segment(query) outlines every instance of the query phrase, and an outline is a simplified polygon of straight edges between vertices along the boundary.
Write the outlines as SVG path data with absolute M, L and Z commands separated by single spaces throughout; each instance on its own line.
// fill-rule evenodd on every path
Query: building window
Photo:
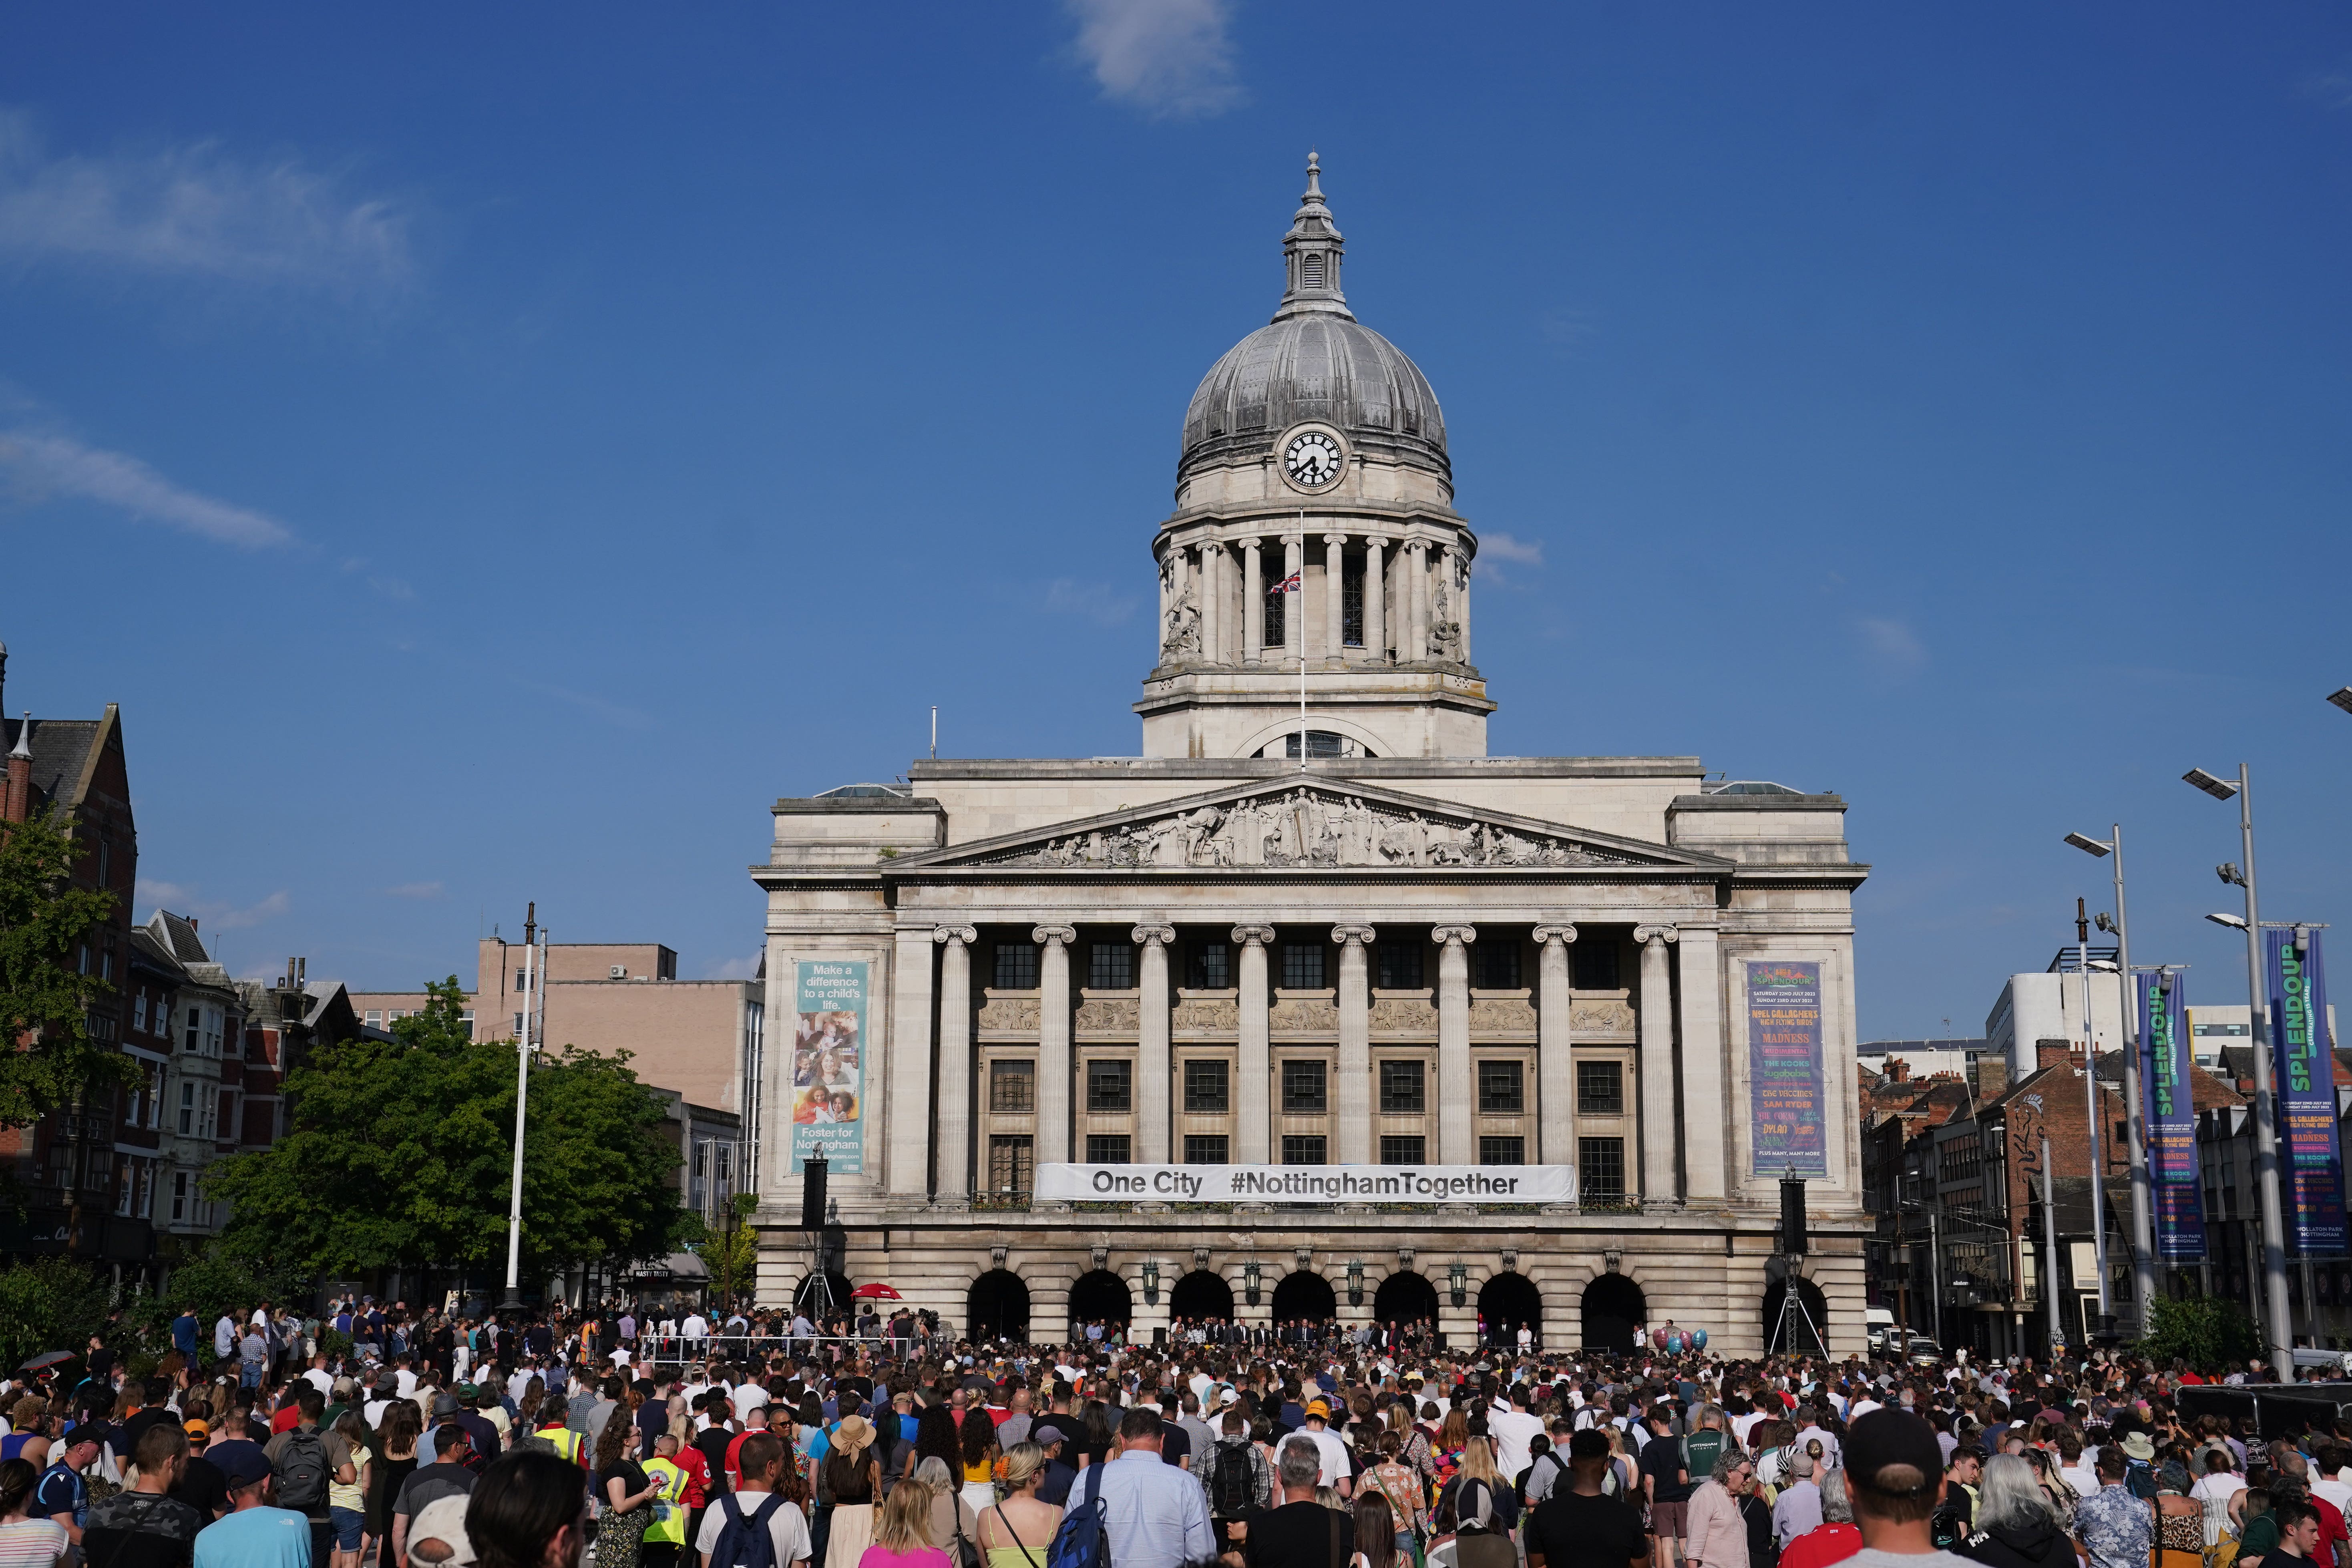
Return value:
M 1411 990 L 1423 988 L 1423 947 L 1417 942 L 1381 942 L 1376 943 L 1378 988 Z
M 1385 1165 L 1414 1165 L 1425 1163 L 1426 1139 L 1420 1135 L 1384 1135 L 1380 1138 L 1379 1162 Z
M 1481 989 L 1519 989 L 1522 985 L 1519 945 L 1515 940 L 1505 938 L 1477 944 L 1473 951 L 1476 960 Z
M 1034 1110 L 1034 1063 L 1024 1060 L 1001 1060 L 991 1063 L 990 1084 L 990 1108 L 992 1112 L 1028 1113 Z
M 1281 1162 L 1286 1165 L 1320 1165 L 1328 1163 L 1328 1139 L 1322 1135 L 1286 1135 L 1281 1138 Z
M 524 1026 L 524 1013 L 517 1012 L 512 1015 L 513 1021 L 512 1029 L 514 1035 L 518 1039 L 521 1037 Z
M 154 1169 L 152 1162 L 142 1161 L 139 1167 L 139 1196 L 136 1208 L 137 1218 L 152 1221 L 154 1194 Z
M 1342 642 L 1345 647 L 1364 647 L 1364 565 L 1361 556 L 1350 554 L 1343 557 L 1341 565 L 1342 598 Z
M 137 992 L 134 998 L 133 1016 L 134 1027 L 144 1034 L 148 1029 L 148 995 L 143 988 Z
M 1520 1136 L 1480 1136 L 1478 1163 L 1482 1165 L 1525 1165 L 1525 1139 Z
M 368 1010 L 364 1016 L 364 1025 L 370 1028 L 381 1028 L 383 1025 L 384 1016 L 382 1010 Z
M 171 1219 L 175 1223 L 184 1222 L 188 1216 L 189 1200 L 189 1175 L 184 1173 L 175 1173 L 173 1179 L 173 1194 L 171 1205 Z
M 1589 1138 L 1578 1140 L 1580 1201 L 1586 1203 L 1622 1201 L 1625 1195 L 1624 1140 L 1621 1138 Z
M 1617 944 L 1608 941 L 1576 942 L 1570 948 L 1573 988 L 1582 990 L 1612 990 L 1620 988 Z
M 515 975 L 514 990 L 519 993 L 527 992 L 530 988 L 530 971 L 526 969 L 517 969 Z
M 1345 739 L 1337 732 L 1310 729 L 1307 734 L 1307 756 L 1311 758 L 1337 758 L 1344 755 Z M 1299 735 L 1295 730 L 1286 734 L 1285 754 L 1291 757 L 1298 756 Z
M 1087 1110 L 1095 1112 L 1125 1112 L 1132 1109 L 1132 1065 L 1124 1059 L 1097 1059 L 1087 1062 Z
M 200 1008 L 193 1005 L 188 1009 L 185 1028 L 184 1048 L 190 1052 L 196 1052 L 200 1049 L 202 1028 L 202 1013 Z
M 1125 1164 L 1131 1161 L 1131 1142 L 1128 1134 L 1088 1134 L 1086 1139 L 1086 1159 L 1088 1163 L 1109 1164 Z
M 475 1015 L 470 1009 L 460 1014 L 460 1021 L 464 1028 L 467 1038 L 470 1040 L 474 1038 Z
M 115 1210 L 117 1216 L 128 1217 L 131 1212 L 135 1197 L 135 1166 L 127 1159 L 119 1163 L 117 1174 L 118 1193 Z
M 1190 1164 L 1223 1164 L 1228 1163 L 1229 1141 L 1223 1134 L 1186 1134 L 1183 1140 L 1183 1163 Z
M 1417 1060 L 1383 1060 L 1380 1065 L 1380 1111 L 1384 1114 L 1414 1114 L 1425 1111 L 1424 1064 Z
M 184 1080 L 181 1085 L 177 1131 L 184 1135 L 193 1135 L 194 1131 L 194 1099 L 195 1091 L 194 1084 Z
M 991 1135 L 989 1152 L 988 1185 L 990 1191 L 1003 1194 L 1025 1194 L 1034 1190 L 1034 1150 L 1032 1138 L 1027 1135 Z
M 1184 1064 L 1184 1110 L 1189 1112 L 1223 1112 L 1229 1110 L 1230 1100 L 1228 1063 L 1216 1059 L 1192 1059 Z
M 1324 949 L 1319 943 L 1286 942 L 1281 945 L 1281 988 L 1290 990 L 1316 990 L 1324 988 Z
M 1302 286 L 1308 289 L 1322 289 L 1325 285 L 1325 256 L 1319 252 L 1307 252 L 1301 257 Z
M 1477 1068 L 1478 1109 L 1483 1114 L 1519 1115 L 1525 1110 L 1524 1069 L 1520 1060 L 1481 1060 Z
M 1265 575 L 1267 590 L 1262 635 L 1265 647 L 1270 650 L 1287 647 L 1286 615 L 1289 595 L 1282 591 L 1279 585 L 1284 580 L 1281 565 L 1270 562 Z
M 1135 988 L 1135 948 L 1131 942 L 1096 942 L 1089 944 L 1087 987 L 1096 990 L 1129 990 Z
M 1324 1112 L 1328 1108 L 1326 1065 L 1320 1060 L 1286 1060 L 1282 1066 L 1282 1110 L 1286 1113 L 1300 1114 Z
M 998 990 L 1035 990 L 1039 984 L 1039 950 L 1034 943 L 1013 942 L 997 942 L 993 949 L 992 986 Z
M 1578 1112 L 1589 1116 L 1612 1116 L 1625 1114 L 1622 1064 L 1615 1061 L 1584 1061 L 1577 1063 Z
M 1204 990 L 1228 990 L 1233 986 L 1230 946 L 1224 942 L 1202 941 L 1192 945 L 1188 957 L 1186 984 L 1190 988 Z

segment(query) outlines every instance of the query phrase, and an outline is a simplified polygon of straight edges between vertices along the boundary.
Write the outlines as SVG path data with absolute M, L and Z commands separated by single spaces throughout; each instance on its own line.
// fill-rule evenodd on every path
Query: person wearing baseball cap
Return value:
M 1848 1561 L 1861 1568 L 1960 1568 L 1966 1560 L 1933 1545 L 1930 1520 L 1945 1492 L 1944 1458 L 1932 1427 L 1915 1414 L 1885 1406 L 1860 1417 L 1847 1429 L 1843 1456 L 1848 1498 L 1864 1548 Z
M 248 1443 L 224 1466 L 230 1510 L 215 1522 L 208 1523 L 194 1538 L 194 1568 L 240 1568 L 244 1565 L 279 1565 L 307 1562 L 310 1552 L 310 1522 L 303 1512 L 268 1505 L 273 1467 L 264 1451 Z

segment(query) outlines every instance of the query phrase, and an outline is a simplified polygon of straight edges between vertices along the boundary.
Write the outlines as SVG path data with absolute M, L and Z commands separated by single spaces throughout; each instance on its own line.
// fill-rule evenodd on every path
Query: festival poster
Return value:
M 800 961 L 795 967 L 794 1026 L 790 1069 L 792 1132 L 790 1171 L 797 1176 L 820 1148 L 833 1175 L 862 1173 L 869 964 L 863 960 Z
M 2332 1056 L 2327 1033 L 2320 931 L 2305 930 L 2306 948 L 2298 952 L 2294 929 L 2267 929 L 2263 932 L 2279 1136 L 2292 1247 L 2302 1257 L 2338 1257 L 2347 1252 L 2347 1230 Z
M 2191 1080 L 2191 1043 L 2185 1016 L 2185 985 L 2179 974 L 2142 973 L 2135 976 L 2140 1026 L 2140 1065 L 2158 1258 L 2170 1264 L 2201 1263 L 2208 1258 Z
M 1746 964 L 1753 1150 L 1751 1174 L 1762 1177 L 1828 1177 L 1820 963 L 1816 962 L 1750 962 Z

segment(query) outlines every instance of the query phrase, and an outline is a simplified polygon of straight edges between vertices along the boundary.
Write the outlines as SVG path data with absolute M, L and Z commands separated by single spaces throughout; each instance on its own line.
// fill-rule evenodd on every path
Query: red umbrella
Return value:
M 852 1299 L 878 1299 L 897 1300 L 902 1299 L 899 1292 L 887 1283 L 872 1282 L 858 1287 L 851 1292 Z

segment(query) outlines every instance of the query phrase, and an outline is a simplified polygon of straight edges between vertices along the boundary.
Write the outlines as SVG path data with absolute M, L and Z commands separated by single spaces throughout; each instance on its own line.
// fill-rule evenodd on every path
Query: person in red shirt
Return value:
M 1823 1523 L 1790 1540 L 1778 1559 L 1779 1568 L 1828 1568 L 1858 1553 L 1864 1542 L 1853 1519 L 1843 1470 L 1830 1470 L 1820 1485 Z

